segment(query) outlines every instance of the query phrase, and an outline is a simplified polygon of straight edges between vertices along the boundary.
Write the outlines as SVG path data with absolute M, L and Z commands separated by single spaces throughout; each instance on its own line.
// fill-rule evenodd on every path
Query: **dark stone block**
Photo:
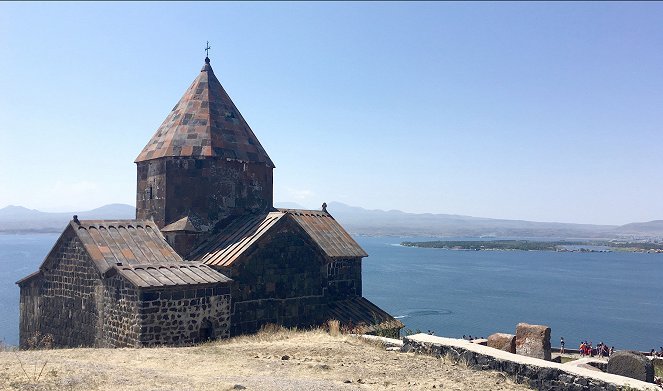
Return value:
M 174 291 L 173 293 L 172 291 L 171 298 L 173 300 L 180 300 L 184 298 L 184 292 L 182 291 Z
M 145 301 L 149 301 L 158 300 L 159 298 L 159 292 L 157 291 L 142 291 L 140 295 L 140 300 Z
M 633 351 L 616 351 L 609 359 L 607 369 L 608 373 L 624 376 L 651 383 L 654 379 L 654 369 L 651 361 L 641 353 Z

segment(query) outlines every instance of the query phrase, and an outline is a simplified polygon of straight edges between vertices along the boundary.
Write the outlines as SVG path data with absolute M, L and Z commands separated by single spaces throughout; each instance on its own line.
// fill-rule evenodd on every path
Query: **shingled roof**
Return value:
M 165 240 L 158 227 L 155 223 L 149 220 L 121 220 L 117 221 L 95 220 L 82 220 L 77 223 L 71 220 L 70 225 L 83 244 L 86 250 L 99 269 L 102 273 L 116 265 L 134 265 L 182 262 L 184 261 Z
M 328 212 L 313 210 L 285 209 L 279 209 L 280 212 L 288 214 L 303 228 L 322 249 L 328 257 L 333 258 L 364 257 L 369 256 L 334 218 Z
M 200 73 L 164 121 L 136 159 L 136 163 L 162 157 L 216 157 L 247 162 L 262 163 L 274 168 L 274 165 L 255 135 L 214 74 L 208 57 Z
M 206 241 L 202 246 L 195 250 L 192 256 L 193 260 L 202 262 L 209 265 L 222 266 L 224 267 L 229 266 L 235 261 L 261 237 L 271 229 L 285 214 L 281 212 L 270 212 L 266 214 L 250 215 L 239 218 L 223 230 Z
M 320 211 L 287 209 L 281 209 L 264 214 L 245 216 L 234 221 L 220 232 L 209 239 L 200 247 L 193 252 L 192 259 L 210 265 L 227 267 L 231 265 L 255 243 L 275 226 L 277 222 L 284 218 L 290 218 L 301 227 L 328 257 L 333 259 L 344 258 L 364 257 L 368 255 L 329 213 Z
M 232 281 L 204 264 L 193 262 L 185 262 L 174 264 L 155 264 L 118 266 L 117 269 L 120 274 L 136 286 L 145 288 L 152 287 L 191 285 L 226 283 Z
M 378 331 L 378 329 L 399 329 L 404 327 L 403 323 L 396 319 L 364 297 L 354 297 L 344 300 L 334 301 L 329 304 L 329 315 L 330 319 L 338 320 L 341 324 L 364 328 L 362 332 L 367 333 Z
M 117 272 L 134 285 L 141 288 L 186 285 L 227 283 L 232 280 L 200 262 L 185 262 L 166 241 L 154 222 L 147 220 L 83 220 L 77 221 L 71 220 L 60 240 L 69 232 L 73 232 L 78 238 L 100 273 L 107 276 Z M 18 281 L 17 284 L 22 284 L 40 275 L 49 260 L 50 253 L 38 271 Z M 57 244 L 51 251 L 56 251 Z

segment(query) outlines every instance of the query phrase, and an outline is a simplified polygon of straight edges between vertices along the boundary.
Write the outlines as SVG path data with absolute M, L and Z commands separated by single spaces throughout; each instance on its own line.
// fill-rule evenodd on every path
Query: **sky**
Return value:
M 365 208 L 424 213 L 445 213 L 482 217 L 615 225 L 663 218 L 663 2 L 526 2 L 522 3 L 460 2 L 294 2 L 198 3 L 160 2 L 38 3 L 0 2 L 0 206 L 19 205 L 45 211 L 80 211 L 112 203 L 135 204 L 136 175 L 135 158 L 200 71 L 208 40 L 213 70 L 276 165 L 274 172 L 274 201 L 291 201 L 313 209 L 331 200 Z

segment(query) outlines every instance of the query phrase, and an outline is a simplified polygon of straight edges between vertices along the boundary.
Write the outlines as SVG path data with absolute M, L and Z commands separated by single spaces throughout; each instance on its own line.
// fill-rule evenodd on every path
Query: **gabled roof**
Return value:
M 274 168 L 274 165 L 255 135 L 214 74 L 207 57 L 200 73 L 164 121 L 136 159 L 136 163 L 162 157 L 216 157 L 247 162 L 262 163 Z
M 364 327 L 366 333 L 377 331 L 378 328 L 388 329 L 401 328 L 405 326 L 402 323 L 374 304 L 365 298 L 361 297 L 353 297 L 353 298 L 331 302 L 329 305 L 329 318 L 337 320 L 344 325 L 351 325 L 357 327 Z
M 83 244 L 86 250 L 99 269 L 103 273 L 110 268 L 119 264 L 126 265 L 159 264 L 164 263 L 184 262 L 182 259 L 166 241 L 156 224 L 149 220 L 120 220 L 116 221 L 98 220 L 82 220 L 77 223 L 71 220 L 70 225 Z
M 327 212 L 289 209 L 280 209 L 266 214 L 244 216 L 234 221 L 217 234 L 211 237 L 192 253 L 191 259 L 210 265 L 227 267 L 231 265 L 254 244 L 274 227 L 278 221 L 284 218 L 290 218 L 303 229 L 326 256 L 333 259 L 363 257 L 368 255 L 340 225 Z
M 197 227 L 197 224 L 188 216 L 186 216 L 162 228 L 160 232 L 188 232 L 197 233 L 202 231 Z
M 322 249 L 329 258 L 365 257 L 368 255 L 347 232 L 328 212 L 313 210 L 283 209 L 279 209 L 282 213 L 286 213 L 293 217 L 297 223 L 301 226 Z
M 175 264 L 155 264 L 135 265 L 117 266 L 118 273 L 124 277 L 136 286 L 145 288 L 150 287 L 177 286 L 224 283 L 228 283 L 232 280 L 203 264 L 196 262 L 184 262 Z
M 58 242 L 69 232 L 73 232 L 81 242 L 100 273 L 106 276 L 112 275 L 115 271 L 136 286 L 141 288 L 166 286 L 226 283 L 232 280 L 199 262 L 185 262 L 166 241 L 154 222 L 147 220 L 85 220 L 77 221 L 71 220 Z M 22 285 L 41 274 L 51 255 L 58 248 L 57 243 L 43 262 L 38 272 L 30 274 L 16 283 Z
M 237 219 L 219 233 L 213 236 L 195 250 L 192 256 L 193 260 L 202 262 L 208 265 L 222 266 L 225 267 L 230 265 L 256 242 L 276 224 L 285 214 L 281 212 L 270 212 L 266 214 L 252 215 L 248 215 Z

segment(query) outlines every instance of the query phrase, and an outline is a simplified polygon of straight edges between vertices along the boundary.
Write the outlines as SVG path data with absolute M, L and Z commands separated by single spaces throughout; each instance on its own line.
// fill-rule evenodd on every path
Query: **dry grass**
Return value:
M 338 337 L 340 334 L 340 321 L 332 319 L 327 322 L 328 330 L 329 334 L 333 337 Z
M 340 334 L 334 337 L 324 331 L 318 330 L 302 332 L 274 328 L 251 336 L 246 336 L 184 348 L 120 349 L 69 349 L 13 352 L 0 352 L 0 390 L 17 390 L 229 390 L 240 384 L 250 390 L 395 390 L 441 389 L 446 390 L 519 390 L 528 388 L 513 383 L 500 373 L 474 371 L 459 363 L 448 360 L 405 353 L 385 351 L 382 347 L 358 338 Z M 47 362 L 39 381 L 24 374 L 17 357 L 28 370 Z

